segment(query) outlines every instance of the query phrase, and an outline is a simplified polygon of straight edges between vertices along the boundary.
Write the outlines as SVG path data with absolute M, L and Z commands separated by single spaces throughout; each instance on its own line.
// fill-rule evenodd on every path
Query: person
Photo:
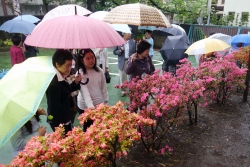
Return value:
M 80 68 L 79 72 L 83 77 L 84 78 L 82 82 L 85 82 L 85 78 L 89 78 L 89 82 L 85 85 L 81 85 L 81 88 L 77 98 L 77 105 L 79 109 L 79 114 L 83 113 L 85 109 L 90 108 L 102 103 L 107 104 L 109 99 L 107 88 L 106 81 L 104 74 L 101 68 L 96 65 L 96 58 L 94 52 L 90 49 L 84 49 L 79 51 L 78 62 L 79 68 Z M 93 122 L 92 120 L 88 120 L 88 121 L 84 123 L 83 130 L 84 132 Z
M 154 41 L 151 36 L 152 35 L 152 31 L 148 30 L 146 30 L 145 33 L 145 40 L 149 43 L 151 44 L 150 51 L 149 50 L 149 55 L 151 58 L 152 59 L 153 58 L 154 50 L 153 49 L 154 45 Z
M 36 47 L 30 46 L 25 44 L 24 42 L 26 38 L 26 36 L 22 34 L 22 39 L 23 47 L 23 51 L 26 59 L 28 59 L 28 58 L 37 56 L 37 53 L 39 53 L 39 51 Z
M 162 70 L 166 72 L 171 72 L 175 77 L 176 73 L 177 66 L 179 63 L 180 65 L 179 60 L 168 60 L 168 58 L 166 62 L 165 60 L 162 65 Z
M 35 116 L 34 116 L 21 127 L 11 138 L 10 141 L 13 148 L 12 155 L 13 157 L 17 156 L 19 152 L 23 151 L 28 140 L 35 136 L 44 136 L 46 132 L 46 127 L 42 126 L 39 125 L 40 118 L 38 117 L 41 115 L 46 115 L 46 113 L 44 109 L 40 108 L 37 111 Z
M 213 60 L 215 57 L 215 53 L 213 52 L 209 52 L 211 53 L 207 53 L 202 55 L 201 56 L 199 60 L 199 65 L 203 63 L 204 62 Z
M 131 55 L 131 56 L 129 59 L 125 70 L 126 74 L 130 75 L 130 81 L 134 78 L 138 77 L 139 79 L 143 79 L 143 77 L 147 74 L 153 74 L 154 70 L 155 72 L 155 67 L 153 64 L 151 57 L 149 56 L 149 52 L 151 45 L 147 41 L 143 40 L 141 41 L 140 41 L 137 47 L 137 52 Z M 132 112 L 137 112 L 138 108 L 138 107 L 134 108 L 130 108 L 129 106 L 128 110 L 129 110 Z M 146 100 L 145 103 L 140 106 L 139 107 L 141 110 L 143 106 L 146 106 Z M 130 97 L 130 102 L 132 102 L 134 97 Z
M 104 72 L 109 72 L 108 59 L 108 57 L 107 48 L 95 48 L 97 49 L 93 50 L 96 57 L 96 63 L 98 67 L 100 67 L 103 71 Z
M 25 59 L 25 57 L 23 53 L 21 47 L 20 49 L 21 43 L 21 37 L 19 35 L 15 34 L 15 35 L 11 37 L 11 42 L 12 40 L 13 45 L 10 49 L 10 54 L 12 67 L 13 66 L 16 64 L 22 63 Z
M 136 53 L 132 54 L 128 61 L 127 65 L 125 69 L 126 74 L 130 75 L 130 80 L 132 80 L 134 78 L 138 77 L 141 79 L 143 78 L 145 74 L 153 74 L 154 70 L 155 72 L 155 67 L 150 56 L 149 55 L 151 44 L 144 40 L 143 40 L 138 44 Z
M 52 58 L 52 63 L 55 69 L 56 75 L 55 75 L 46 91 L 47 105 L 48 109 L 47 110 L 49 115 L 53 116 L 53 120 L 47 120 L 53 130 L 54 131 L 55 131 L 55 127 L 57 127 L 61 124 L 63 124 L 65 131 L 65 135 L 68 131 L 72 130 L 72 124 L 71 120 L 72 116 L 72 108 L 74 105 L 72 102 L 71 92 L 73 92 L 80 89 L 80 82 L 82 78 L 80 74 L 75 77 L 75 81 L 70 84 L 67 82 L 66 77 L 69 76 L 72 66 L 72 62 L 73 58 L 72 54 L 68 51 L 66 50 L 58 49 L 55 53 Z
M 125 72 L 125 68 L 127 64 L 129 57 L 136 52 L 136 41 L 132 39 L 131 38 L 131 34 L 129 33 L 123 33 L 123 37 L 126 42 L 124 45 L 118 46 L 115 47 L 113 53 L 118 56 L 118 67 L 120 80 L 120 84 L 121 86 L 126 79 L 127 81 L 127 74 Z M 125 96 L 126 95 L 126 91 L 123 89 L 121 89 L 121 96 Z

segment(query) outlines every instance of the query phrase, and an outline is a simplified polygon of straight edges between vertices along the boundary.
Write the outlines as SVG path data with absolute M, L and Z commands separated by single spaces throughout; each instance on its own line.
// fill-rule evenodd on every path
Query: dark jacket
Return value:
M 132 62 L 131 60 L 131 56 L 129 59 L 127 65 L 125 69 L 126 74 L 130 75 L 130 80 L 132 80 L 132 79 L 137 77 L 138 75 L 141 80 L 141 75 L 144 73 L 149 74 L 153 74 L 154 70 L 155 72 L 155 67 L 150 56 L 147 57 L 143 59 L 140 59 L 138 58 Z
M 55 75 L 46 91 L 47 104 L 48 108 L 47 110 L 48 114 L 53 116 L 53 118 L 50 123 L 50 124 L 52 128 L 53 129 L 61 124 L 69 122 L 71 119 L 72 110 L 71 108 L 73 107 L 71 101 L 72 101 L 71 96 L 71 92 L 75 91 L 80 89 L 80 84 L 75 84 L 77 83 L 73 82 L 70 84 L 69 83 L 65 81 L 60 81 L 59 83 L 57 75 Z

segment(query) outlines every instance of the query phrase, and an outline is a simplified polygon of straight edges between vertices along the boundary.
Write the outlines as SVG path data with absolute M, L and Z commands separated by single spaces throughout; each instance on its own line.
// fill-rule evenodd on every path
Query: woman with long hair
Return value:
M 79 72 L 82 76 L 83 79 L 82 82 L 86 82 L 87 77 L 89 81 L 86 85 L 81 85 L 81 88 L 77 98 L 77 103 L 79 110 L 79 114 L 83 113 L 85 109 L 93 107 L 99 104 L 103 103 L 107 104 L 109 98 L 107 89 L 106 80 L 104 74 L 104 73 L 100 67 L 97 67 L 96 62 L 96 58 L 94 52 L 90 49 L 83 49 L 79 51 L 78 60 L 78 64 Z M 86 129 L 94 122 L 90 120 L 84 124 L 83 130 L 86 131 Z

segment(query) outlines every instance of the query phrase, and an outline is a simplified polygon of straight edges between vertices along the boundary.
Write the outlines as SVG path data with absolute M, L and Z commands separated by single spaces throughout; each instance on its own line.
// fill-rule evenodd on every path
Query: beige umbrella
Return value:
M 161 11 L 156 8 L 142 4 L 138 3 L 133 3 L 135 4 L 128 4 L 119 6 L 113 9 L 104 17 L 103 21 L 107 22 L 111 24 L 129 24 L 139 26 L 148 26 L 167 27 L 171 27 L 171 25 L 166 17 Z

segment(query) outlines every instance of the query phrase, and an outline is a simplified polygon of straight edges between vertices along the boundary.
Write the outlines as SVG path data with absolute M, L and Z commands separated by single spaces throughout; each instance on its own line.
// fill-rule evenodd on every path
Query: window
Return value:
M 221 4 L 225 4 L 225 0 L 221 0 Z

